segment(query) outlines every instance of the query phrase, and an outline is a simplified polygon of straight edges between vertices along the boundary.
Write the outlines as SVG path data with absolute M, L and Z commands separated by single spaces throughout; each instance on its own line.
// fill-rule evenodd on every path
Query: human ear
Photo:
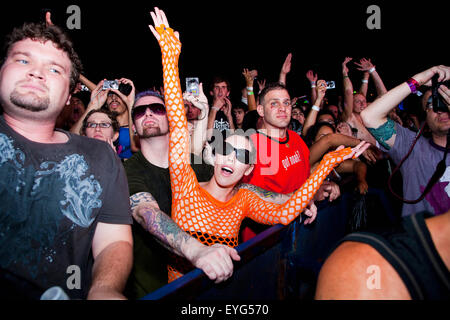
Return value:
M 257 111 L 260 117 L 264 117 L 264 106 L 263 106 L 259 104 L 257 107 Z
M 254 168 L 254 166 L 252 163 L 247 170 L 246 168 L 246 172 L 245 170 L 244 174 L 246 176 L 250 175 Z

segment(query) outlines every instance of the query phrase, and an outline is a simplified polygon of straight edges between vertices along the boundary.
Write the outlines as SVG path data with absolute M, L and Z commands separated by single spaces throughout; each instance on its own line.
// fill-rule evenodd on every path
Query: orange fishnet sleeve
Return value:
M 178 60 L 181 49 L 181 43 L 174 34 L 173 29 L 163 26 L 155 28 L 160 36 L 159 42 L 162 53 L 164 84 L 164 93 L 170 129 L 170 138 L 169 167 L 172 191 L 172 218 L 181 228 L 206 245 L 217 243 L 228 245 L 233 247 L 237 245 L 238 232 L 243 218 L 247 215 L 259 222 L 270 224 L 282 223 L 286 224 L 293 220 L 307 205 L 331 169 L 340 162 L 349 149 L 346 149 L 326 155 L 323 163 L 287 203 L 281 206 L 263 201 L 253 193 L 247 190 L 240 190 L 228 203 L 221 203 L 199 187 L 196 177 L 189 164 L 189 139 L 186 118 L 178 72 Z M 186 261 L 180 261 L 179 256 L 169 268 L 169 281 L 173 281 L 191 268 L 192 266 L 186 268 Z
M 273 225 L 280 223 L 286 225 L 293 221 L 306 207 L 313 198 L 315 194 L 324 180 L 332 170 L 336 166 L 343 161 L 344 157 L 352 152 L 352 148 L 347 148 L 337 151 L 330 152 L 325 155 L 317 168 L 304 183 L 291 197 L 285 204 L 281 205 L 266 202 L 255 195 L 249 198 L 248 205 L 246 209 L 246 215 L 250 218 L 260 223 Z M 249 193 L 253 192 L 245 189 Z
M 181 50 L 181 43 L 174 33 L 173 29 L 162 26 L 155 28 L 160 36 L 159 44 L 161 48 L 162 54 L 164 93 L 165 101 L 169 123 L 170 136 L 169 149 L 169 168 L 173 201 L 185 197 L 188 193 L 187 188 L 193 188 L 195 176 L 189 164 L 189 135 L 187 127 L 187 122 L 182 94 L 179 77 L 178 65 L 178 61 Z

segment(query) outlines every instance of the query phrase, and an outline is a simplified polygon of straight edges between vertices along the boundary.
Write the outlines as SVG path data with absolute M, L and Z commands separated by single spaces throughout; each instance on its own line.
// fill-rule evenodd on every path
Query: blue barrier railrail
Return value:
M 315 222 L 311 225 L 305 225 L 297 219 L 287 226 L 279 225 L 272 226 L 248 241 L 241 244 L 236 248 L 242 260 L 234 263 L 234 272 L 232 277 L 224 283 L 214 285 L 200 269 L 196 269 L 186 274 L 182 277 L 146 295 L 141 299 L 148 300 L 170 299 L 177 300 L 224 300 L 228 299 L 237 300 L 276 300 L 289 298 L 302 299 L 310 299 L 314 293 L 317 277 L 321 267 L 330 250 L 348 231 L 348 218 L 354 199 L 351 194 L 343 193 L 339 199 L 330 203 L 326 201 L 317 204 L 318 214 Z M 369 188 L 369 192 L 375 200 L 372 216 L 378 218 L 387 223 L 392 223 L 395 219 L 390 203 L 382 190 Z

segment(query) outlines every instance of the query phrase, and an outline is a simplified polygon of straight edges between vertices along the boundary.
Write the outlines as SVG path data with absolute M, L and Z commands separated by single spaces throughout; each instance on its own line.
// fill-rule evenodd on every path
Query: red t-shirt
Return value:
M 309 150 L 306 144 L 298 134 L 291 130 L 287 130 L 286 137 L 282 140 L 275 138 L 271 138 L 260 132 L 252 135 L 251 138 L 257 149 L 257 159 L 253 172 L 248 176 L 244 176 L 243 182 L 252 184 L 270 191 L 284 194 L 293 192 L 301 187 L 308 177 L 310 173 L 309 156 Z

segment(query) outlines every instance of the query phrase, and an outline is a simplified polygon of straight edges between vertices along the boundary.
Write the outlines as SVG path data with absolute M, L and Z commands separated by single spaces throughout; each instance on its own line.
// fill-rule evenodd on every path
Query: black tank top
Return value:
M 343 238 L 336 246 L 345 241 L 351 241 L 364 243 L 370 245 L 375 249 L 390 263 L 400 276 L 408 290 L 413 300 L 450 300 L 450 273 L 446 266 L 439 255 L 435 247 L 424 219 L 431 216 L 431 214 L 424 212 L 405 217 L 400 225 L 388 232 L 373 233 L 363 232 L 352 233 Z

